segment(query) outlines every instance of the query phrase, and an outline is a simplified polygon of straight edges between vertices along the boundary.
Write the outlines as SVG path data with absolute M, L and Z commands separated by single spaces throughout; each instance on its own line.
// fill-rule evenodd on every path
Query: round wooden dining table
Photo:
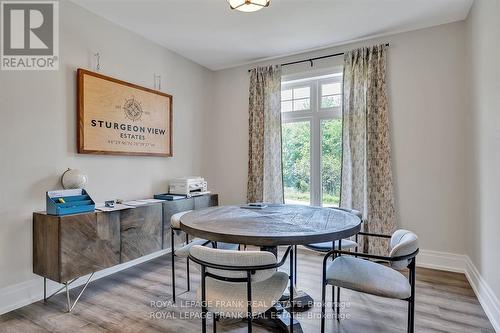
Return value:
M 328 208 L 297 205 L 277 204 L 271 204 L 261 209 L 251 209 L 246 206 L 219 206 L 193 211 L 181 217 L 181 229 L 190 235 L 214 241 L 252 245 L 267 248 L 271 248 L 283 245 L 302 245 L 322 242 L 333 241 L 353 236 L 360 231 L 361 221 L 358 217 L 345 211 Z
M 258 246 L 263 250 L 271 252 L 277 256 L 278 246 L 303 245 L 322 242 L 334 241 L 350 237 L 358 233 L 361 227 L 361 220 L 356 216 L 347 212 L 330 208 L 281 204 L 270 204 L 263 208 L 251 208 L 247 205 L 237 206 L 217 206 L 190 212 L 182 216 L 180 220 L 181 229 L 190 235 L 216 242 L 224 242 Z M 279 316 L 274 316 L 272 325 L 277 325 L 285 331 L 289 331 L 289 314 L 283 309 L 275 309 Z M 294 332 L 301 332 L 300 323 L 294 321 Z

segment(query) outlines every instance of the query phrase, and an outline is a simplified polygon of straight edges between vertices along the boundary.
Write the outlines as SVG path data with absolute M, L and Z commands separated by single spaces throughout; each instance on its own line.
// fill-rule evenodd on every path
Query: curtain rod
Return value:
M 310 62 L 312 68 L 313 64 L 313 61 L 319 60 L 332 57 L 340 56 L 345 54 L 345 52 L 340 52 L 342 53 L 338 53 L 327 55 L 321 56 L 313 58 L 306 59 L 290 62 L 281 64 L 282 67 L 301 63 L 306 62 Z M 388 43 L 385 44 L 386 48 L 387 47 L 391 45 Z M 250 69 L 247 71 L 249 72 L 252 70 Z

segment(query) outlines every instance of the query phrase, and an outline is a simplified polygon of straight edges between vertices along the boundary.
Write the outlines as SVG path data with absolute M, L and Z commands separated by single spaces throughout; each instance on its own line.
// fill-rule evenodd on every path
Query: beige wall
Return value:
M 400 225 L 414 231 L 419 235 L 422 249 L 465 254 L 465 236 L 467 195 L 466 180 L 468 176 L 466 162 L 467 125 L 466 120 L 464 58 L 465 23 L 459 22 L 326 50 L 322 54 L 334 53 L 364 45 L 389 42 L 388 76 L 396 193 Z M 223 203 L 240 203 L 246 200 L 248 132 L 248 65 L 215 73 L 214 108 L 207 125 L 211 130 L 206 142 L 206 154 L 212 158 L 205 159 L 205 173 L 211 187 L 220 193 Z M 327 67 L 336 65 L 342 62 L 341 58 L 318 62 L 316 67 Z M 309 65 L 285 67 L 285 74 L 307 70 Z M 319 52 L 266 62 L 280 63 L 287 60 L 309 58 Z
M 496 304 L 500 307 L 500 216 L 499 212 L 500 202 L 500 40 L 500 1 L 494 0 L 476 0 L 466 21 L 468 60 L 466 65 L 469 82 L 468 92 L 470 97 L 469 112 L 469 120 L 471 124 L 471 143 L 468 147 L 470 151 L 471 180 L 470 185 L 470 223 L 467 228 L 468 246 L 468 254 L 481 275 L 497 297 Z M 500 324 L 500 317 L 496 320 Z
M 60 32 L 61 70 L 53 72 L 0 72 L 0 288 L 38 279 L 31 271 L 31 212 L 45 209 L 44 194 L 46 190 L 59 188 L 59 177 L 66 168 L 80 168 L 89 175 L 88 190 L 97 201 L 118 198 L 128 199 L 146 197 L 166 189 L 168 179 L 181 175 L 200 174 L 206 177 L 212 190 L 220 193 L 222 203 L 242 203 L 246 196 L 248 133 L 248 65 L 214 73 L 172 52 L 104 20 L 69 2 L 62 1 L 60 6 L 61 26 Z M 261 63 L 268 64 L 338 52 L 364 45 L 390 42 L 388 76 L 397 204 L 401 226 L 418 232 L 423 249 L 449 252 L 469 255 L 495 293 L 500 296 L 500 276 L 498 272 L 500 223 L 496 208 L 499 202 L 500 170 L 500 93 L 499 2 L 494 0 L 476 0 L 468 20 L 436 27 Z M 76 155 L 76 92 L 75 71 L 77 67 L 91 68 L 95 51 L 101 52 L 102 73 L 149 87 L 153 87 L 153 74 L 162 74 L 162 90 L 174 95 L 174 158 Z M 319 61 L 314 68 L 326 68 L 341 64 L 341 58 Z M 306 64 L 285 68 L 285 74 L 307 71 L 310 67 Z
M 212 100 L 210 86 L 212 78 L 212 72 L 178 55 L 102 19 L 67 1 L 60 1 L 60 70 L 47 72 L 0 72 L 0 288 L 36 278 L 32 273 L 31 215 L 33 210 L 45 210 L 45 191 L 59 188 L 59 177 L 66 168 L 79 168 L 89 175 L 88 190 L 96 201 L 119 198 L 127 199 L 146 197 L 167 189 L 167 180 L 173 177 L 192 174 L 201 174 L 202 144 L 204 125 L 204 117 L 210 110 Z M 101 53 L 102 73 L 152 88 L 155 73 L 161 74 L 163 79 L 162 90 L 174 95 L 174 137 L 174 158 L 140 157 L 125 157 L 76 154 L 76 67 L 92 68 L 93 55 L 97 50 Z

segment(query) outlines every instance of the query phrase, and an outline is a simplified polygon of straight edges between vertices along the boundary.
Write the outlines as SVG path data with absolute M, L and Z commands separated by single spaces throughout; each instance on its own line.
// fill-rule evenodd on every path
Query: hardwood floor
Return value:
M 101 279 L 91 282 L 76 308 L 69 314 L 64 312 L 66 299 L 64 294 L 55 295 L 46 305 L 41 301 L 0 316 L 0 332 L 24 333 L 29 332 L 159 332 L 176 333 L 201 331 L 201 319 L 194 317 L 190 318 L 190 314 L 199 315 L 199 309 L 194 307 L 191 301 L 195 300 L 195 291 L 179 295 L 177 305 L 170 304 L 171 291 L 170 278 L 170 256 L 166 255 Z M 459 274 L 419 268 L 417 272 L 416 299 L 416 332 L 495 333 L 464 275 Z M 372 332 L 406 332 L 407 303 L 348 291 L 342 289 L 342 301 L 346 302 L 346 308 L 341 311 L 347 317 L 338 323 L 332 319 L 327 320 L 327 332 L 359 333 Z M 321 256 L 306 250 L 300 250 L 298 287 L 308 292 L 316 301 L 320 301 L 321 279 Z M 304 332 L 319 333 L 319 307 L 308 311 L 296 314 L 302 325 Z M 246 332 L 246 326 L 243 322 L 219 324 L 218 332 Z M 185 289 L 185 266 L 183 260 L 178 260 L 177 279 L 178 294 Z M 193 291 L 199 285 L 199 272 L 192 268 L 191 279 Z M 255 324 L 253 332 L 269 332 Z M 78 294 L 80 287 L 70 292 L 73 298 Z M 329 288 L 327 295 L 331 294 Z

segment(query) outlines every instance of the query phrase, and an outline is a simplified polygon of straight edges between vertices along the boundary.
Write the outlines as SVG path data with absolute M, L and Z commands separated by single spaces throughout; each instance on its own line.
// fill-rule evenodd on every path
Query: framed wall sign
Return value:
M 109 77 L 83 69 L 78 69 L 77 73 L 78 91 L 78 153 L 95 154 L 138 155 L 157 156 L 172 156 L 172 96 L 161 92 Z

